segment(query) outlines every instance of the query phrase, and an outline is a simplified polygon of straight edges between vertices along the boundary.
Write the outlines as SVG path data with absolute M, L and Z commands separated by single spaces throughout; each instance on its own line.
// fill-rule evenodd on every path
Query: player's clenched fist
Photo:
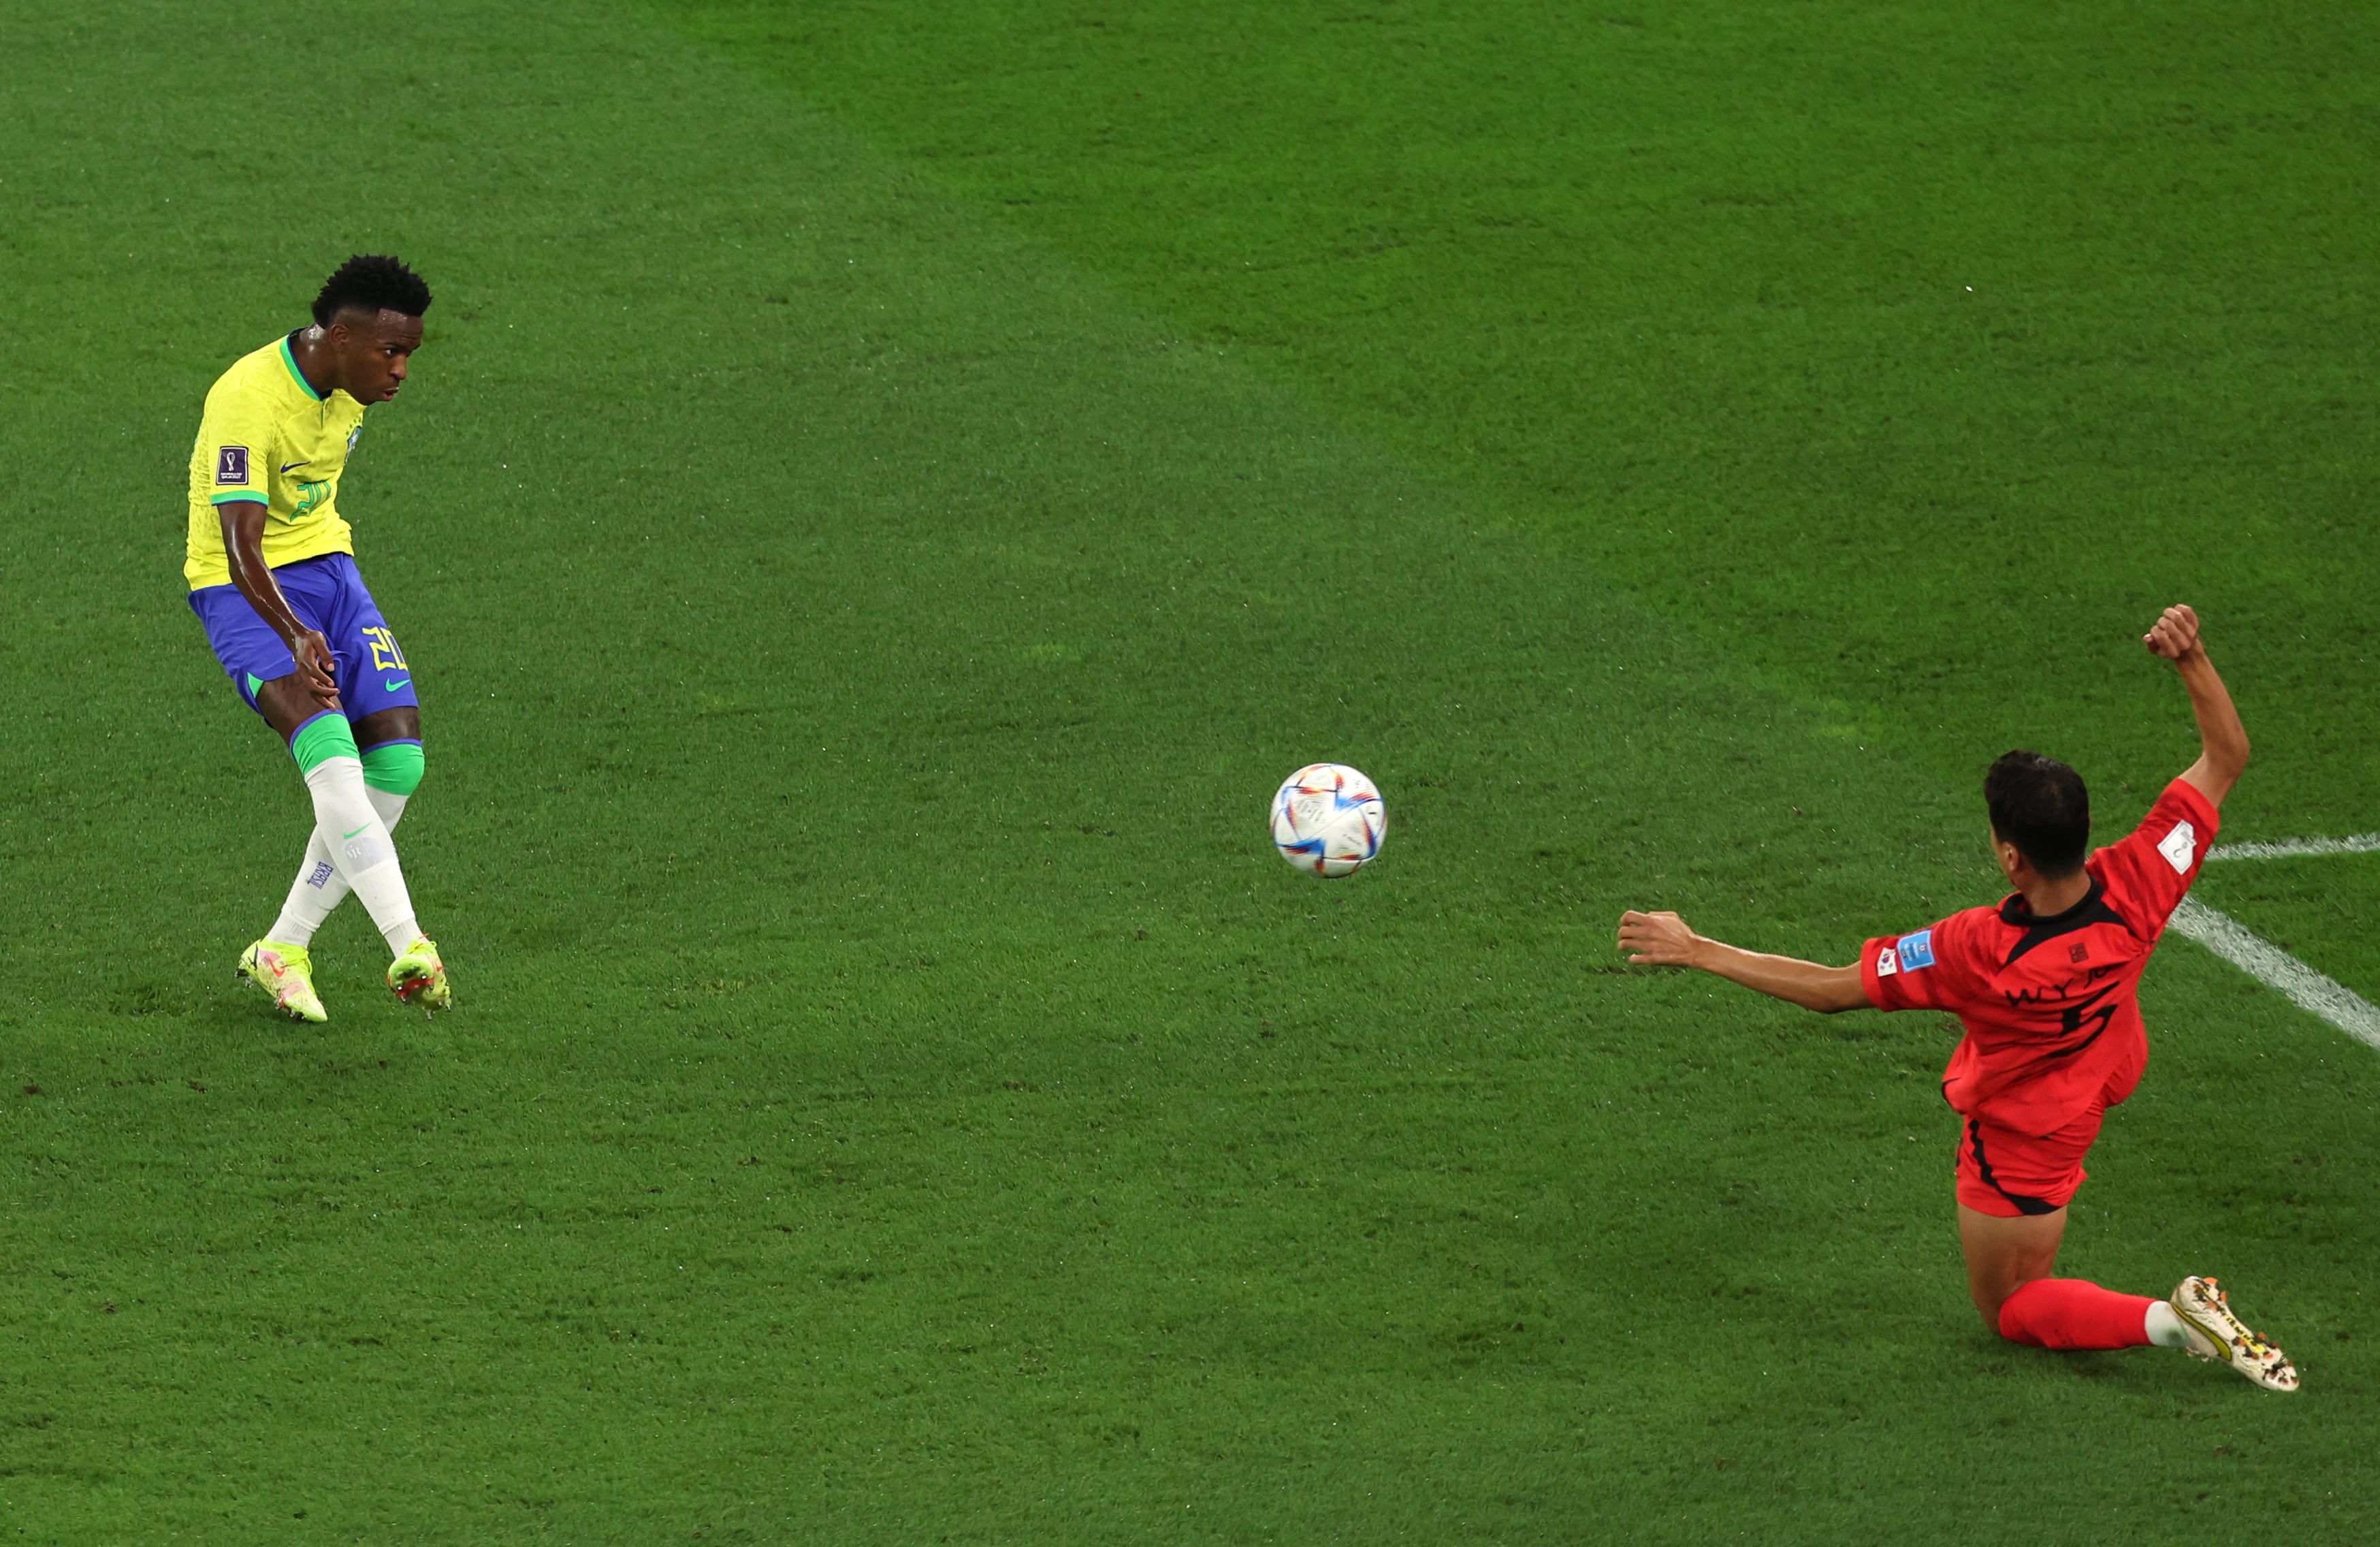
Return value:
M 1619 927 L 1618 946 L 1634 965 L 1691 965 L 1691 954 L 1698 937 L 1675 911 L 1643 912 L 1632 910 L 1624 912 Z
M 2193 608 L 2180 604 L 2166 608 L 2159 620 L 2143 638 L 2143 642 L 2151 652 L 2166 659 L 2178 662 L 2199 648 L 2199 625 Z

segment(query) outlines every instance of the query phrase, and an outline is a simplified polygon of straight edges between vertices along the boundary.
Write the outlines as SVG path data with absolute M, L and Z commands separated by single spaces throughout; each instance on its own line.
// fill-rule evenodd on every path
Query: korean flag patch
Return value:
M 1879 979 L 1894 975 L 1900 970 L 1895 948 L 1887 945 L 1879 951 L 1876 965 L 1876 974 Z
M 1915 971 L 1934 965 L 1935 958 L 1931 944 L 1931 928 L 1900 938 L 1898 942 L 1898 957 L 1900 965 L 1905 970 Z
M 219 485 L 246 486 L 249 482 L 249 448 L 240 445 L 225 445 L 219 448 L 214 481 Z
M 2168 836 L 2157 845 L 2157 850 L 2163 856 L 2178 875 L 2187 875 L 2194 858 L 2196 847 L 2194 826 L 2185 820 L 2177 823 Z

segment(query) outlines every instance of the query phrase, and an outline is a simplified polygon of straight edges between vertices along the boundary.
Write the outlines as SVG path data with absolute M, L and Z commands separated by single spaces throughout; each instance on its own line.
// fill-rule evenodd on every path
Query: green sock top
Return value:
M 410 798 L 423 778 L 425 760 L 421 743 L 410 739 L 380 743 L 361 751 L 363 777 L 368 787 Z
M 350 725 L 343 713 L 326 709 L 300 725 L 291 737 L 289 743 L 292 755 L 302 773 L 309 773 L 324 761 L 335 757 L 358 758 L 358 754 Z

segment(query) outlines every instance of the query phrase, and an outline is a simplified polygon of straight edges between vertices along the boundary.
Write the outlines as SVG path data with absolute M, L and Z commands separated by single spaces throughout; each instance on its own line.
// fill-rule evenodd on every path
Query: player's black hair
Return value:
M 424 315 L 432 299 L 427 284 L 395 256 L 358 254 L 351 257 L 330 275 L 312 304 L 311 312 L 316 324 L 327 326 L 340 310 L 353 306 L 376 313 L 384 309 L 417 318 Z
M 2070 766 L 2034 751 L 2022 749 L 2006 752 L 1991 765 L 1985 778 L 1985 798 L 1995 834 L 2014 846 L 2044 878 L 2058 879 L 2071 875 L 2082 867 L 2091 823 L 2087 790 L 2082 776 Z

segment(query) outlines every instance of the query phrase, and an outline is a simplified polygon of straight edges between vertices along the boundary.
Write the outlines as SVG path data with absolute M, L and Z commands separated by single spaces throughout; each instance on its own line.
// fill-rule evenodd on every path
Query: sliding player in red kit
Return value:
M 2071 1198 L 2087 1175 L 2082 1163 L 2107 1108 L 2131 1095 L 2148 1061 L 2136 986 L 2169 916 L 2184 897 L 2217 830 L 2219 807 L 2245 767 L 2250 745 L 2228 694 L 2202 645 L 2193 611 L 2168 607 L 2143 642 L 2179 668 L 2204 744 L 2201 757 L 2167 787 L 2136 830 L 2085 859 L 2090 816 L 2085 785 L 2072 768 L 2031 751 L 2010 751 L 1992 764 L 1985 786 L 1995 853 L 2014 892 L 1996 906 L 1969 908 L 1912 933 L 1867 940 L 1857 964 L 1840 968 L 1749 952 L 1695 934 L 1675 912 L 1624 914 L 1618 943 L 1634 963 L 1694 967 L 1815 1011 L 1931 1009 L 1956 1013 L 1966 1031 L 1944 1075 L 1944 1095 L 1963 1120 L 1957 1166 L 1958 1217 L 1972 1296 L 1987 1326 L 2010 1340 L 2054 1349 L 2099 1349 L 2156 1344 L 2221 1362 L 2270 1390 L 2296 1390 L 2299 1375 L 2281 1350 L 2238 1321 L 2214 1278 L 2185 1277 L 2168 1300 L 2118 1293 L 2082 1280 L 2051 1278 Z

